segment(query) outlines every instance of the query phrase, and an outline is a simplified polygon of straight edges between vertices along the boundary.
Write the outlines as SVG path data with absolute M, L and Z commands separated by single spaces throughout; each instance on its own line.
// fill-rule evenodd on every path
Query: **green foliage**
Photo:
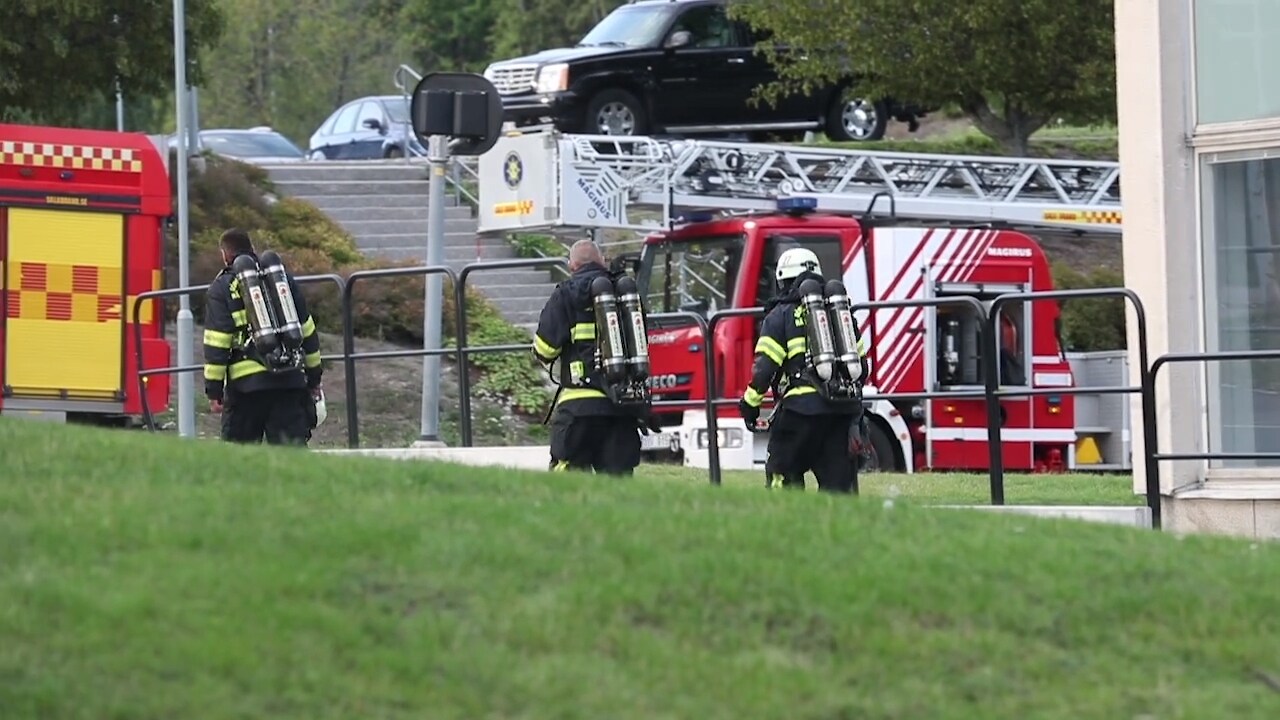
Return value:
M 934 154 L 985 155 L 1009 155 L 1011 150 L 977 130 L 950 136 L 933 137 L 926 139 L 883 140 L 879 141 L 843 143 L 822 139 L 817 143 L 822 145 L 868 151 L 908 152 Z M 1113 137 L 1081 138 L 1051 136 L 1044 137 L 1031 137 L 1026 148 L 1016 153 L 1022 156 L 1065 159 L 1108 160 L 1114 161 L 1118 159 L 1118 141 Z
M 563 243 L 548 235 L 516 233 L 509 236 L 509 241 L 520 258 L 552 257 L 560 257 L 567 256 L 569 250 Z
M 1126 348 L 1126 301 L 1120 298 L 1081 298 L 1061 302 L 1062 332 L 1066 350 L 1077 351 L 1117 350 Z M 1057 289 L 1105 288 L 1125 287 L 1122 273 L 1103 268 L 1086 275 L 1063 264 L 1053 264 L 1052 272 Z
M 133 0 L 127 3 L 74 0 L 8 0 L 0 10 L 0 69 L 0 118 L 55 125 L 84 124 L 87 105 L 99 108 L 113 102 L 117 79 L 124 96 L 134 102 L 172 92 L 174 76 L 172 3 L 168 0 Z M 199 84 L 205 75 L 205 65 L 199 61 L 201 52 L 218 41 L 225 23 L 216 0 L 188 0 L 186 4 L 186 30 L 189 83 Z M 106 123 L 99 127 L 114 127 L 114 114 L 97 113 Z
M 778 52 L 772 43 L 758 49 L 779 67 L 782 80 L 761 90 L 761 97 L 771 101 L 798 89 L 839 79 L 851 59 L 860 77 L 857 93 L 877 97 L 889 96 L 934 107 L 956 104 L 981 130 L 1014 153 L 1022 154 L 1033 131 L 1058 117 L 1072 123 L 1115 118 L 1114 0 L 1082 0 L 1068 4 L 1049 0 L 971 0 L 967 2 L 925 2 L 921 0 L 833 0 L 816 6 L 809 0 L 737 0 L 730 11 L 753 26 L 771 31 L 776 42 L 805 49 L 805 53 Z
M 551 398 L 545 386 L 545 372 L 533 357 L 530 349 L 507 353 L 487 353 L 472 356 L 471 363 L 484 372 L 474 387 L 476 396 L 482 398 L 509 397 L 514 407 L 522 413 L 533 415 L 544 410 Z M 532 338 L 529 333 L 506 322 L 488 302 L 468 292 L 468 333 L 467 344 L 472 347 L 517 344 L 531 346 Z M 450 341 L 453 347 L 457 344 L 455 331 Z
M 211 71 L 202 91 L 201 124 L 206 127 L 270 125 L 306 149 L 308 139 L 324 118 L 341 104 L 361 95 L 395 92 L 388 82 L 404 51 L 399 38 L 413 36 L 421 29 L 406 25 L 380 25 L 369 0 L 310 0 L 296 3 L 271 0 L 219 0 L 229 22 L 221 43 L 204 54 Z

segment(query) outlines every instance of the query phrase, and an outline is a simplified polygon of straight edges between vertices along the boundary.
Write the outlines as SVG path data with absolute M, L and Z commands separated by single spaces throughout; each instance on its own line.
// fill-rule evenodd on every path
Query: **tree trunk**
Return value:
M 1015 103 L 1007 103 L 1002 112 L 993 109 L 988 97 L 971 98 L 961 104 L 961 108 L 973 121 L 980 132 L 996 141 L 1006 153 L 1022 157 L 1029 156 L 1029 142 L 1031 135 L 1046 124 L 1049 119 L 1047 115 L 1028 113 Z

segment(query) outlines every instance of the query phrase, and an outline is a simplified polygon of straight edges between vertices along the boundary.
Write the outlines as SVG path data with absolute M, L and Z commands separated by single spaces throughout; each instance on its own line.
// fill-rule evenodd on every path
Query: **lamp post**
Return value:
M 177 118 L 177 169 L 179 268 L 179 287 L 189 287 L 189 236 L 187 115 L 189 108 L 186 95 L 185 13 L 184 0 L 174 0 L 174 27 L 175 103 Z M 177 320 L 178 366 L 188 367 L 194 363 L 193 350 L 194 321 L 189 296 L 181 295 Z M 195 436 L 194 378 L 189 371 L 178 374 L 178 426 L 180 437 L 191 437 Z

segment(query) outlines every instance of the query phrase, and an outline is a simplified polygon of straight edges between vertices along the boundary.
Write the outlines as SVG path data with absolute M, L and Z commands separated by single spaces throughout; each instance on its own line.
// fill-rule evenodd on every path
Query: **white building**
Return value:
M 1124 218 L 1125 283 L 1143 299 L 1149 313 L 1151 358 L 1170 352 L 1280 349 L 1280 0 L 1116 0 L 1116 38 Z M 1157 380 L 1157 423 L 1161 453 L 1280 452 L 1280 361 L 1248 361 L 1167 366 Z M 1172 530 L 1196 530 L 1280 538 L 1280 460 L 1168 461 L 1160 465 L 1164 526 Z M 1135 490 L 1145 488 L 1140 432 L 1134 432 Z M 1129 324 L 1129 348 L 1138 347 L 1132 315 Z M 1138 397 L 1134 397 L 1133 418 L 1142 417 Z

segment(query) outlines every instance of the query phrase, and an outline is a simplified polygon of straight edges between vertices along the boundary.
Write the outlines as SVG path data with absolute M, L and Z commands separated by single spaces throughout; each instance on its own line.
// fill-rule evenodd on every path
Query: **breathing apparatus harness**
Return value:
M 300 370 L 304 364 L 302 327 L 282 260 L 276 252 L 267 249 L 259 258 L 249 253 L 239 254 L 223 272 L 231 272 L 233 292 L 240 295 L 244 304 L 248 326 L 241 326 L 238 345 L 245 357 L 257 361 L 274 374 Z
M 862 361 L 851 307 L 852 303 L 844 284 L 836 278 L 822 284 L 817 257 L 812 251 L 802 248 L 794 248 L 783 253 L 779 260 L 776 279 L 783 294 L 778 297 L 780 302 L 796 302 L 795 321 L 805 327 L 805 354 L 803 363 L 783 373 L 782 390 L 800 384 L 812 385 L 828 403 L 840 408 L 862 410 Z
M 636 281 L 615 265 L 611 270 L 592 279 L 588 288 L 594 327 L 594 343 L 589 372 L 583 372 L 581 382 L 573 383 L 572 387 L 590 387 L 602 390 L 613 405 L 645 418 L 649 417 L 652 399 L 649 383 L 650 362 L 647 338 L 647 314 Z M 548 422 L 560 394 L 564 390 L 562 357 L 547 365 L 548 373 L 558 388 L 544 421 Z M 594 378 L 598 378 L 602 387 L 597 387 Z

